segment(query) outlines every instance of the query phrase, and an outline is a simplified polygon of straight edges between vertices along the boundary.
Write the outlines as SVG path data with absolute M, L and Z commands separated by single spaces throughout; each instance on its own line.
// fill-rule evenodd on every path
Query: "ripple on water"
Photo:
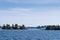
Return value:
M 0 40 L 60 40 L 60 36 L 58 35 L 60 35 L 60 31 L 56 31 L 48 30 L 0 30 Z

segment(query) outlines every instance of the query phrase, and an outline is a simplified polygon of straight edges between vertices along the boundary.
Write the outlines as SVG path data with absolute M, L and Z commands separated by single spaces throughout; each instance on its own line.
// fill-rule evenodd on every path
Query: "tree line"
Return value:
M 26 29 L 28 28 L 24 26 L 26 25 L 21 24 L 23 25 L 14 24 L 10 25 L 11 24 L 3 24 L 3 26 L 0 26 L 1 29 Z M 60 25 L 46 25 L 42 26 L 37 26 L 36 28 L 38 29 L 45 28 L 45 30 L 60 30 Z
M 46 30 L 60 30 L 60 26 L 58 25 L 47 25 Z
M 60 30 L 60 25 L 46 25 L 42 26 L 38 26 L 36 27 L 40 29 L 41 28 L 45 28 L 45 30 Z
M 25 29 L 26 28 L 25 25 L 21 25 L 15 24 L 9 25 L 11 24 L 3 24 L 3 26 L 0 26 L 2 29 Z

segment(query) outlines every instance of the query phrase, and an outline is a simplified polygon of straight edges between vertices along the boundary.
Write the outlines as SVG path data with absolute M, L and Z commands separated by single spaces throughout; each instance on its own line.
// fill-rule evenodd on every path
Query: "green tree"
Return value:
M 23 25 L 19 28 L 21 29 L 25 29 L 26 28 L 25 25 Z
M 42 27 L 38 26 L 36 27 L 40 29 Z
M 5 29 L 6 28 L 5 24 L 3 24 L 2 29 Z
M 11 26 L 8 24 L 7 23 L 5 28 L 7 29 L 11 29 Z
M 18 24 L 15 24 L 15 29 L 18 29 Z
M 12 25 L 12 29 L 15 29 L 15 27 L 13 23 Z

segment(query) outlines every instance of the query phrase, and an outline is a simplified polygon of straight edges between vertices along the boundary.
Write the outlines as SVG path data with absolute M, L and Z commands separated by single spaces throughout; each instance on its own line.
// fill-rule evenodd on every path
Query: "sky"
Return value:
M 24 24 L 26 26 L 33 26 L 46 25 L 60 25 L 60 0 L 0 0 L 0 25 L 5 24 L 20 24 L 20 25 Z

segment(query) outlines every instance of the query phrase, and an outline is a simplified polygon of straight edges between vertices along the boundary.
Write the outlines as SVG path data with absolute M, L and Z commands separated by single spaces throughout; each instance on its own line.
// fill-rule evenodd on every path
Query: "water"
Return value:
M 0 30 L 0 40 L 60 40 L 60 30 L 55 30 L 57 31 L 51 30 L 46 30 L 34 29 L 31 29 L 27 30 Z

